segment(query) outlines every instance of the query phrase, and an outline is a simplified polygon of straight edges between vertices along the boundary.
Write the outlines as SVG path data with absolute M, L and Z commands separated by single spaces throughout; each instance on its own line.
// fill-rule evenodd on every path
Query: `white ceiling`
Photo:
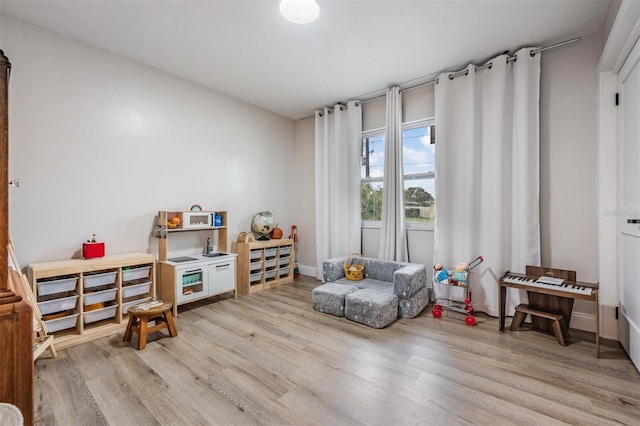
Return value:
M 359 1 L 318 1 L 321 10 L 319 19 L 310 25 L 291 24 L 280 17 L 276 0 L 248 1 L 131 0 L 127 1 L 66 0 L 38 0 L 24 1 L 0 0 L 0 11 L 178 76 L 290 118 L 297 119 L 312 115 L 314 109 L 341 101 L 371 95 L 393 84 L 410 84 L 431 79 L 440 71 L 463 68 L 468 62 L 478 63 L 504 51 L 513 51 L 522 46 L 542 46 L 601 30 L 609 0 L 579 0 Z

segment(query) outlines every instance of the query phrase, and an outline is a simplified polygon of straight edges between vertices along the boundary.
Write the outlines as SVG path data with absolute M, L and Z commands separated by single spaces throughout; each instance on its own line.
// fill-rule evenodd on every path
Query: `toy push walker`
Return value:
M 473 269 L 483 262 L 483 257 L 479 256 L 469 263 L 463 262 L 459 263 L 456 268 L 444 268 L 439 263 L 434 266 L 433 280 L 434 290 L 443 286 L 463 288 L 464 297 L 464 301 L 446 298 L 435 298 L 432 313 L 434 318 L 442 318 L 442 309 L 448 309 L 460 313 L 465 314 L 465 324 L 472 326 L 476 324 L 476 320 L 471 302 L 471 297 L 472 293 L 469 281 L 469 275 L 472 269 Z

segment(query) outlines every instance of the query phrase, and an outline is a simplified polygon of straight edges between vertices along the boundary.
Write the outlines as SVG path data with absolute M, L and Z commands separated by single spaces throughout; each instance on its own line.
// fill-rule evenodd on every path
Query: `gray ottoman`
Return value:
M 383 328 L 396 320 L 398 315 L 398 299 L 396 295 L 392 293 L 382 292 L 370 289 L 362 289 L 355 292 L 347 294 L 345 298 L 345 317 L 356 322 L 375 328 Z
M 351 293 L 358 291 L 357 287 L 353 285 L 330 283 L 328 283 L 317 287 L 312 290 L 313 308 L 320 312 L 342 317 L 344 317 L 345 301 L 345 296 Z

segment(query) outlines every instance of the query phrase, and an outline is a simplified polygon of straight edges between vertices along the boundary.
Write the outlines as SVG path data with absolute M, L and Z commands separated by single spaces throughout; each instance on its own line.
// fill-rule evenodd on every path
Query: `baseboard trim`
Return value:
M 299 265 L 299 270 L 301 275 L 309 276 L 315 278 L 316 278 L 317 268 L 315 267 L 310 266 L 306 265 Z
M 570 328 L 590 332 L 595 333 L 596 327 L 595 315 L 578 312 L 574 311 L 571 316 Z

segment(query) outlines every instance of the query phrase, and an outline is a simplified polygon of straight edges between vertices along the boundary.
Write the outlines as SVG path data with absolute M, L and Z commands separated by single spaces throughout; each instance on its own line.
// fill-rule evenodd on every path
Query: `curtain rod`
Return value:
M 580 36 L 572 39 L 567 40 L 547 46 L 535 49 L 534 49 L 529 53 L 532 57 L 539 53 L 560 47 L 580 41 Z M 386 89 L 381 89 L 373 92 L 369 92 L 369 95 L 383 91 L 385 91 L 385 94 L 372 96 L 367 98 L 367 94 L 355 99 L 361 99 L 359 102 L 360 104 L 379 99 L 386 96 Z M 437 83 L 437 78 L 421 83 L 412 86 L 408 86 L 399 90 L 402 92 Z M 449 76 L 450 79 L 463 75 L 465 75 L 469 72 L 465 69 L 456 72 L 452 72 Z M 476 67 L 476 70 L 480 70 L 491 67 L 492 63 L 490 62 L 483 65 Z M 418 78 L 398 84 L 398 87 L 420 79 Z M 517 56 L 507 57 L 507 62 L 511 62 L 516 60 Z M 313 117 L 315 115 L 303 118 L 304 119 Z M 442 73 L 441 71 L 438 75 Z

